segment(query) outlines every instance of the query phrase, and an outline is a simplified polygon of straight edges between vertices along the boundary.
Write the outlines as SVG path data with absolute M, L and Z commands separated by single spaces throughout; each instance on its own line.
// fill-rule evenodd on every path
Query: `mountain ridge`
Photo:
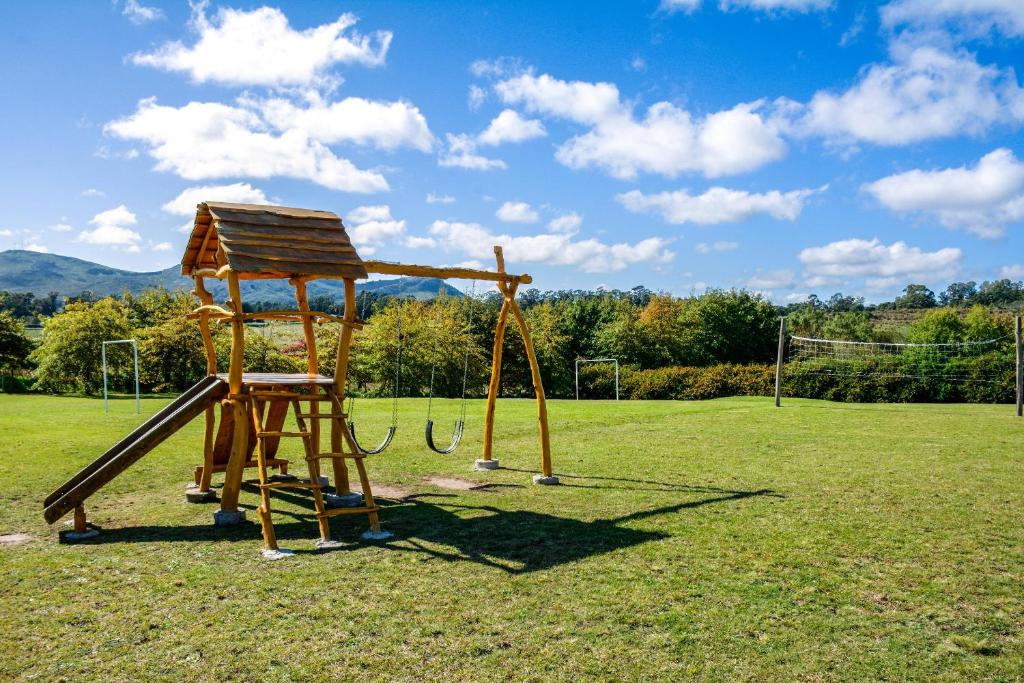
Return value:
M 40 297 L 56 291 L 60 296 L 74 296 L 89 290 L 99 296 L 119 295 L 127 291 L 136 294 L 151 288 L 190 291 L 193 285 L 191 278 L 181 275 L 179 265 L 156 271 L 129 271 L 106 266 L 75 257 L 21 250 L 0 251 L 0 291 L 27 293 Z M 405 277 L 383 280 L 359 281 L 356 290 L 387 296 L 403 296 L 426 300 L 434 298 L 442 291 L 451 296 L 462 296 L 461 291 L 437 278 Z M 242 299 L 248 303 L 289 303 L 294 301 L 294 289 L 284 280 L 254 280 L 243 282 Z M 310 297 L 325 295 L 341 299 L 343 295 L 343 282 L 335 280 L 316 280 L 309 283 Z M 212 292 L 218 297 L 225 295 L 223 283 L 210 281 Z

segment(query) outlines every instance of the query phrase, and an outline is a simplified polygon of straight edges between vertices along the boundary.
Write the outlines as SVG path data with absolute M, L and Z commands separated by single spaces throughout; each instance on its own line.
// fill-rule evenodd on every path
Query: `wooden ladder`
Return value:
M 363 538 L 377 539 L 385 537 L 386 533 L 381 531 L 378 516 L 379 507 L 374 502 L 364 460 L 366 456 L 359 449 L 349 431 L 342 403 L 332 387 L 321 386 L 325 394 L 313 393 L 305 394 L 289 391 L 250 391 L 250 408 L 256 429 L 258 474 L 261 501 L 258 512 L 263 532 L 266 556 L 275 557 L 285 554 L 278 546 L 272 518 L 271 491 L 278 489 L 304 489 L 312 492 L 320 534 L 317 549 L 330 549 L 342 545 L 331 539 L 329 519 L 334 516 L 354 514 L 367 514 L 371 529 Z M 350 460 L 354 460 L 362 487 L 363 506 L 330 508 L 326 506 L 321 484 L 320 460 Z M 266 440 L 272 438 L 302 438 L 309 480 L 272 481 L 268 474 L 269 463 Z M 275 401 L 289 401 L 295 415 L 298 432 L 264 430 L 263 405 Z M 319 447 L 318 429 L 307 429 L 306 420 L 330 420 L 332 427 L 342 435 L 340 452 L 320 452 Z M 327 401 L 332 406 L 329 413 L 319 413 L 314 407 L 318 401 Z M 302 408 L 303 401 L 311 404 L 310 411 L 304 412 Z

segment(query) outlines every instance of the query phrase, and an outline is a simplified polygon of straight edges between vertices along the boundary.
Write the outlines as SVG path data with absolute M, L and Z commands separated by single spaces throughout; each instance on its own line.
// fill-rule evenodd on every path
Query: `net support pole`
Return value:
M 1016 416 L 1021 417 L 1024 413 L 1024 355 L 1022 347 L 1022 318 L 1018 314 L 1015 318 L 1015 335 L 1016 357 Z
M 778 344 L 776 372 L 775 375 L 775 407 L 780 407 L 782 379 L 782 372 L 784 355 L 785 337 L 786 333 L 785 328 L 785 317 L 781 317 L 780 322 Z

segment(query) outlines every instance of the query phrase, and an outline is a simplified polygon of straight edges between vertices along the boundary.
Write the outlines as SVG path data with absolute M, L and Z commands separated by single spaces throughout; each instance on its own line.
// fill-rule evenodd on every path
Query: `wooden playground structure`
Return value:
M 340 218 L 331 212 L 271 206 L 205 202 L 198 205 L 194 225 L 182 262 L 182 273 L 192 278 L 201 305 L 187 316 L 198 321 L 206 353 L 208 376 L 96 460 L 46 499 L 44 515 L 50 523 L 74 510 L 76 534 L 88 534 L 83 501 L 195 416 L 205 414 L 203 464 L 195 468 L 195 484 L 186 495 L 191 502 L 217 500 L 211 485 L 213 473 L 224 472 L 219 509 L 214 515 L 215 525 L 231 525 L 245 520 L 238 504 L 245 469 L 257 468 L 260 499 L 258 511 L 267 557 L 278 557 L 288 552 L 279 550 L 272 520 L 271 493 L 281 489 L 305 489 L 312 495 L 319 527 L 318 548 L 333 548 L 328 520 L 337 515 L 366 514 L 370 524 L 365 540 L 388 538 L 380 525 L 365 462 L 370 452 L 361 449 L 352 434 L 344 409 L 347 374 L 353 335 L 364 326 L 356 311 L 356 281 L 372 274 L 468 279 L 494 282 L 504 298 L 495 330 L 490 381 L 488 387 L 481 458 L 475 462 L 478 469 L 497 469 L 498 461 L 493 458 L 493 429 L 506 327 L 510 314 L 521 331 L 537 402 L 542 474 L 533 477 L 537 484 L 558 484 L 552 473 L 546 401 L 539 368 L 526 321 L 515 299 L 519 285 L 532 283 L 530 275 L 506 273 L 501 248 L 495 246 L 496 271 L 440 267 L 362 260 L 350 241 Z M 244 372 L 245 323 L 261 320 L 301 321 L 308 359 L 306 373 L 290 374 Z M 243 308 L 240 281 L 257 279 L 287 279 L 295 290 L 296 308 L 246 313 Z M 339 316 L 309 309 L 306 283 L 318 279 L 341 279 L 344 287 L 344 314 Z M 333 377 L 320 374 L 315 324 L 341 325 Z M 276 456 L 283 438 L 302 439 L 308 477 L 301 479 L 288 472 L 289 461 Z M 211 328 L 216 321 L 231 325 L 230 362 L 226 373 L 219 373 Z M 204 280 L 209 277 L 226 281 L 229 298 L 224 306 L 217 305 Z M 330 480 L 320 472 L 323 460 L 330 460 L 334 494 L 323 491 Z M 349 460 L 355 467 L 361 492 L 351 490 Z M 293 414 L 297 429 L 288 432 L 285 425 L 289 411 Z M 328 439 L 323 439 L 323 422 L 328 423 Z

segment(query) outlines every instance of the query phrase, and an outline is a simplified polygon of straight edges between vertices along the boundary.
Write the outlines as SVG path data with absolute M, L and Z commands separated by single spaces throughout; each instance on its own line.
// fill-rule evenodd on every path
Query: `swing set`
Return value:
M 496 271 L 438 267 L 362 260 L 351 243 L 339 217 L 330 212 L 272 206 L 203 202 L 198 205 L 194 225 L 182 262 L 182 274 L 192 278 L 201 305 L 186 316 L 198 321 L 207 357 L 207 376 L 166 406 L 48 496 L 44 502 L 44 518 L 51 524 L 74 511 L 74 528 L 62 538 L 76 541 L 97 533 L 87 523 L 84 501 L 196 417 L 204 414 L 203 464 L 195 468 L 195 485 L 185 494 L 190 503 L 218 500 L 211 486 L 213 473 L 225 473 L 214 525 L 240 524 L 246 517 L 238 502 L 245 469 L 257 469 L 260 499 L 257 511 L 262 527 L 265 556 L 272 559 L 290 554 L 278 548 L 272 517 L 272 493 L 281 489 L 304 489 L 313 497 L 320 534 L 318 549 L 338 546 L 330 537 L 329 520 L 337 515 L 366 514 L 371 525 L 363 539 L 384 539 L 391 535 L 381 529 L 365 463 L 366 456 L 385 451 L 395 434 L 401 365 L 401 329 L 397 347 L 391 424 L 381 444 L 367 450 L 355 440 L 355 420 L 345 410 L 349 360 L 353 334 L 364 326 L 357 312 L 355 282 L 371 274 L 494 281 L 503 299 L 496 326 L 484 422 L 482 455 L 476 462 L 477 469 L 498 469 L 498 460 L 493 457 L 493 429 L 506 327 L 510 314 L 521 332 L 537 403 L 541 473 L 533 477 L 537 484 L 558 484 L 552 473 L 546 399 L 528 326 L 515 299 L 519 285 L 532 283 L 530 275 L 506 273 L 501 247 L 495 246 Z M 250 373 L 243 370 L 246 323 L 262 320 L 300 321 L 307 349 L 307 373 Z M 240 280 L 285 279 L 295 288 L 295 309 L 244 312 Z M 344 286 L 344 314 L 339 316 L 309 309 L 306 283 L 318 279 L 340 279 Z M 340 325 L 333 377 L 320 374 L 314 328 L 318 324 Z M 288 473 L 289 461 L 278 456 L 282 438 L 302 439 L 308 477 L 301 479 Z M 468 351 L 464 361 L 462 408 L 451 442 L 443 449 L 434 443 L 428 403 L 426 438 L 431 450 L 449 454 L 458 447 L 464 431 Z M 231 349 L 227 373 L 220 373 L 210 326 L 215 323 L 231 325 Z M 204 283 L 208 276 L 227 283 L 229 298 L 224 306 L 218 305 Z M 325 492 L 329 477 L 321 475 L 321 462 L 330 462 L 335 493 Z M 348 464 L 356 466 L 361 491 L 350 491 Z M 289 412 L 293 413 L 297 429 L 291 432 L 284 427 Z M 329 434 L 327 447 L 322 442 L 323 426 Z

